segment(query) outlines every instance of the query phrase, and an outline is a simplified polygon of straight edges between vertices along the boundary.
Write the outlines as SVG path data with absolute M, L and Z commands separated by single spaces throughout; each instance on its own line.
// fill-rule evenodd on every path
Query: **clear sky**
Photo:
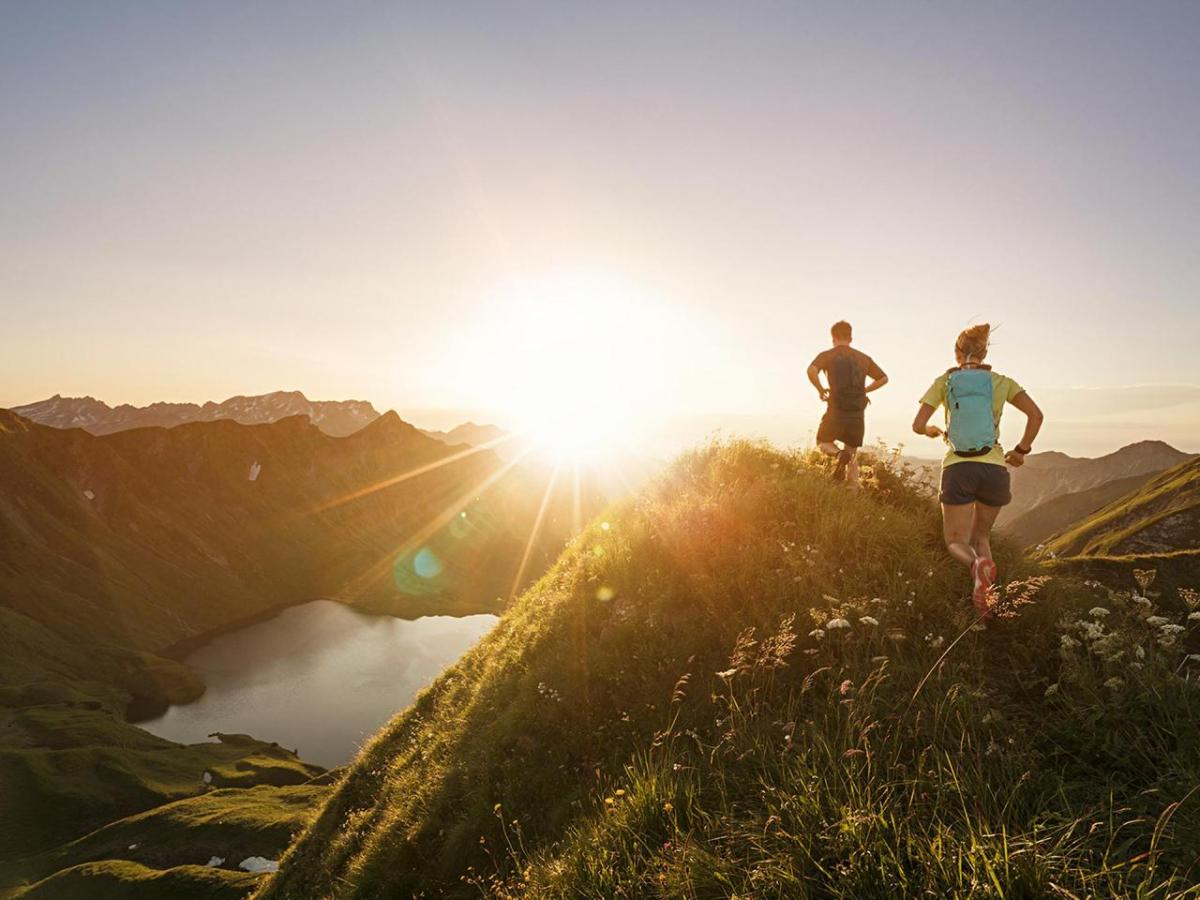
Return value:
M 565 384 L 611 385 L 619 401 L 655 417 L 803 441 L 819 410 L 802 372 L 841 316 L 893 378 L 873 408 L 870 432 L 900 440 L 918 397 L 950 358 L 956 331 L 977 320 L 1000 323 L 991 361 L 1021 381 L 1050 413 L 1044 445 L 1093 454 L 1145 436 L 1200 450 L 1200 174 L 1200 3 L 912 3 L 93 3 L 4 3 L 0 43 L 0 305 L 0 407 L 62 393 L 141 403 L 301 388 L 313 398 L 355 397 L 407 411 L 443 409 L 503 419 L 541 395 L 561 403 Z

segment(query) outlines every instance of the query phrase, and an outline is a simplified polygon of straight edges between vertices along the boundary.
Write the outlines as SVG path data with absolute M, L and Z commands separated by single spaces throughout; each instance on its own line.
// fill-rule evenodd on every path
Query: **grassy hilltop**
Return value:
M 739 442 L 690 454 L 643 494 L 616 507 L 573 542 L 555 567 L 508 610 L 495 630 L 369 743 L 257 896 L 263 898 L 522 895 L 558 897 L 1190 896 L 1200 868 L 1200 697 L 1193 593 L 1146 595 L 1058 576 L 1043 584 L 1032 565 L 1002 552 L 1002 573 L 1019 581 L 998 598 L 1005 616 L 973 629 L 965 575 L 944 557 L 936 507 L 881 462 L 871 467 L 863 495 L 849 495 L 806 457 Z

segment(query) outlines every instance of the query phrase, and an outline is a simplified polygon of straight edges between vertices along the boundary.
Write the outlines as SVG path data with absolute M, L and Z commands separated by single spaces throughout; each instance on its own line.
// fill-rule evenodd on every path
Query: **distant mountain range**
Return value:
M 58 394 L 44 400 L 12 408 L 12 412 L 39 424 L 61 429 L 80 428 L 94 435 L 104 435 L 144 427 L 171 427 L 193 422 L 228 420 L 247 425 L 272 423 L 292 416 L 305 416 L 322 431 L 333 436 L 348 436 L 379 418 L 380 414 L 369 401 L 311 401 L 300 391 L 278 391 L 261 395 L 235 396 L 219 403 L 210 401 L 203 404 L 159 402 L 140 407 L 124 403 L 114 407 L 92 397 L 64 397 Z M 448 431 L 418 429 L 425 435 L 446 445 L 479 447 L 486 444 L 507 461 L 517 455 L 517 448 L 505 445 L 509 432 L 494 425 L 466 422 Z
M 300 391 L 277 391 L 265 395 L 232 397 L 220 403 L 210 401 L 203 404 L 158 402 L 142 407 L 123 404 L 114 407 L 92 397 L 63 397 L 57 394 L 45 400 L 13 408 L 13 412 L 37 423 L 57 428 L 81 428 L 96 436 L 147 426 L 171 427 L 192 422 L 230 420 L 246 425 L 271 423 L 291 416 L 302 415 L 327 434 L 341 436 L 351 434 L 378 418 L 379 414 L 369 402 L 356 400 L 338 401 L 311 401 Z
M 1058 495 L 1036 506 L 1004 524 L 1003 529 L 1024 547 L 1030 548 L 1038 546 L 1058 533 L 1085 519 L 1111 502 L 1135 490 L 1155 476 L 1156 471 L 1112 480 L 1085 490 Z
M 1005 527 L 1023 514 L 1046 502 L 1065 495 L 1083 492 L 1116 480 L 1157 473 L 1177 465 L 1193 457 L 1161 441 L 1143 441 L 1125 446 L 1114 452 L 1098 458 L 1077 458 L 1055 451 L 1031 454 L 1021 468 L 1012 470 L 1013 502 L 1006 508 L 1000 522 Z
M 1105 506 L 1046 542 L 1045 552 L 1057 556 L 1135 556 L 1200 551 L 1200 459 L 1192 459 L 1146 480 L 1142 485 Z

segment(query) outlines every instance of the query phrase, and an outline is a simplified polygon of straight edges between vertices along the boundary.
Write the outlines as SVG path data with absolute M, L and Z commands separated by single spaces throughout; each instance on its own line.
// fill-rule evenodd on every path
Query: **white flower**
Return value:
M 1097 606 L 1092 608 L 1089 612 L 1089 614 L 1095 617 L 1101 618 L 1109 615 L 1109 610 L 1105 608 Z
M 1146 619 L 1146 623 L 1152 626 L 1161 626 L 1169 624 L 1169 619 L 1162 616 L 1151 616 Z
M 847 629 L 851 627 L 850 622 L 843 618 L 834 618 L 827 622 L 825 627 L 829 630 L 843 629 Z
M 864 616 L 859 618 L 859 622 L 862 624 L 872 626 L 879 626 L 879 621 L 873 617 L 869 616 Z
M 1060 689 L 1059 683 L 1052 683 L 1046 690 L 1044 695 L 1048 697 L 1058 693 Z
M 1060 639 L 1060 645 L 1061 649 L 1069 651 L 1078 647 L 1079 643 L 1068 635 L 1063 634 Z
M 1149 608 L 1152 604 L 1149 598 L 1139 595 L 1135 595 L 1133 598 L 1134 602 L 1138 604 Z
M 1185 630 L 1184 626 L 1176 624 L 1165 624 L 1160 627 L 1160 632 L 1164 635 L 1176 635 Z
M 1114 676 L 1107 679 L 1104 683 L 1104 687 L 1114 691 L 1119 690 L 1125 685 L 1124 681 L 1120 677 Z
M 822 640 L 825 636 L 825 630 L 817 628 L 809 632 L 809 636 L 817 640 Z
M 1200 662 L 1200 654 L 1191 654 L 1186 657 L 1186 661 L 1196 662 Z
M 1141 660 L 1145 659 L 1145 649 L 1141 646 L 1137 646 L 1134 651 L 1137 659 Z
M 1200 610 L 1196 611 L 1188 614 L 1187 619 L 1189 621 L 1200 621 Z

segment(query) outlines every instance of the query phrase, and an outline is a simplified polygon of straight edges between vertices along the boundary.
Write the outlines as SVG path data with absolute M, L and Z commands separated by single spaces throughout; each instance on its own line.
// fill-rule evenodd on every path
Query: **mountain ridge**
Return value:
M 11 408 L 17 414 L 36 422 L 58 428 L 80 427 L 97 436 L 128 429 L 151 426 L 170 427 L 190 422 L 231 419 L 242 424 L 263 424 L 293 415 L 305 415 L 325 432 L 335 436 L 346 436 L 377 418 L 379 414 L 370 402 L 356 400 L 334 401 L 311 401 L 301 391 L 281 391 L 258 395 L 236 395 L 220 402 L 208 401 L 202 404 L 186 402 L 157 402 L 140 407 L 129 404 L 110 405 L 93 397 L 64 397 L 58 394 L 44 400 Z

